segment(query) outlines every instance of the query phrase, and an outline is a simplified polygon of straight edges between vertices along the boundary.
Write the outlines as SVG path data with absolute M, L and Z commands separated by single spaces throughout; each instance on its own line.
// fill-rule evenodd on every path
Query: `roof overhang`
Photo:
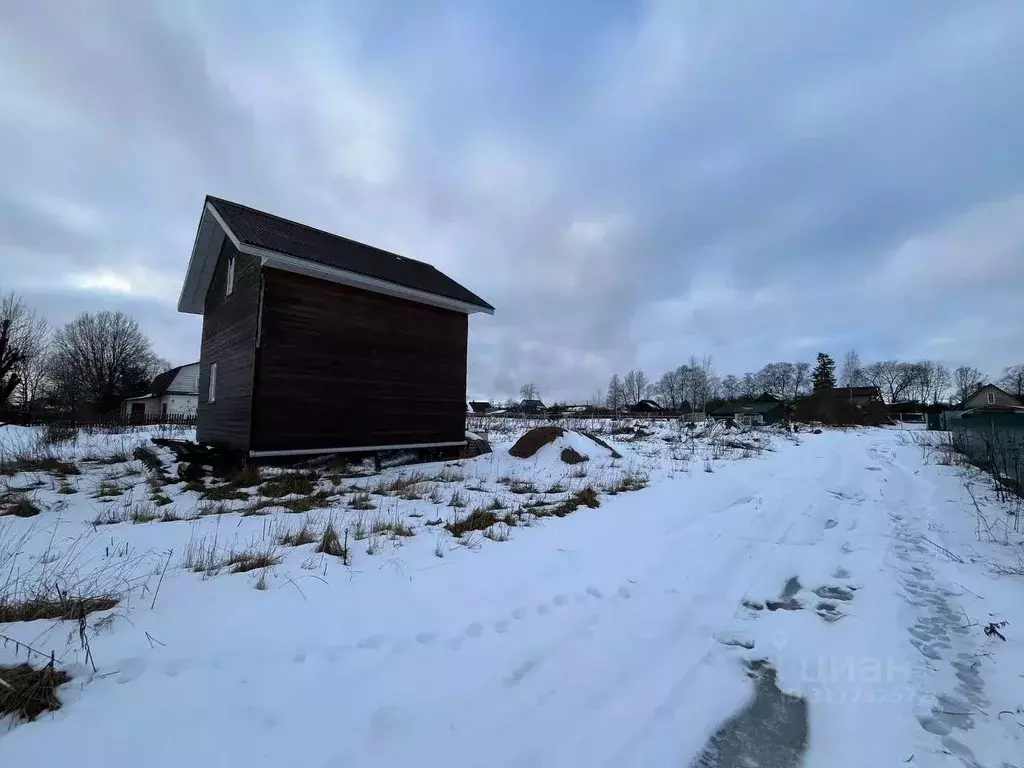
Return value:
M 480 313 L 493 314 L 493 309 L 383 280 L 247 244 L 239 239 L 219 214 L 211 201 L 206 201 L 178 304 L 178 312 L 203 315 L 205 298 L 214 274 L 224 238 L 228 238 L 239 252 L 259 258 L 263 266 L 286 271 L 466 314 Z

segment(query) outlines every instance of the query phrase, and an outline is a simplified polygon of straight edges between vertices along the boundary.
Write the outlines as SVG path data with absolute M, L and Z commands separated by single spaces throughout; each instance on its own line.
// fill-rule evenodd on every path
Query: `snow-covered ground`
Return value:
M 57 656 L 74 676 L 60 691 L 63 708 L 0 734 L 0 766 L 336 766 L 794 765 L 825 766 L 1024 766 L 1024 537 L 975 474 L 972 503 L 961 468 L 945 464 L 941 452 L 917 445 L 930 433 L 875 429 L 772 436 L 770 451 L 725 446 L 721 434 L 693 440 L 662 426 L 641 437 L 601 435 L 623 456 L 618 459 L 579 435 L 568 435 L 528 460 L 507 455 L 520 430 L 490 435 L 496 453 L 458 462 L 393 468 L 368 477 L 323 476 L 315 482 L 327 505 L 303 513 L 255 503 L 265 497 L 252 487 L 239 500 L 207 501 L 181 483 L 162 486 L 169 522 L 131 523 L 130 515 L 155 492 L 138 461 L 91 465 L 62 481 L 35 472 L 3 478 L 10 487 L 27 489 L 43 511 L 33 518 L 0 517 L 0 580 L 66 571 L 68 582 L 125 595 L 116 608 L 88 615 L 88 659 L 76 622 L 40 621 L 0 624 L 0 634 Z M 328 523 L 348 533 L 349 560 L 277 542 L 305 524 L 318 535 Z M 187 568 L 199 551 L 219 562 L 230 553 L 263 551 L 281 562 L 241 574 L 226 566 L 198 572 Z M 92 437 L 60 449 L 70 457 L 130 452 L 149 435 Z M 456 537 L 443 527 L 487 507 L 505 521 Z M 589 487 L 599 492 L 600 507 L 582 506 L 563 517 L 543 514 Z M 587 451 L 590 461 L 570 466 L 559 459 L 562 446 Z M 35 440 L 33 431 L 6 429 L 0 444 Z M 0 650 L 0 665 L 25 658 L 10 642 Z M 93 498 L 105 482 L 123 490 L 111 502 Z M 982 630 L 991 622 L 1004 622 L 1005 641 Z

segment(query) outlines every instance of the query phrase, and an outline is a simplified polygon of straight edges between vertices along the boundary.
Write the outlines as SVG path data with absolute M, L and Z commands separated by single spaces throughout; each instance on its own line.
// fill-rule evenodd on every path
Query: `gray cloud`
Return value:
M 485 3 L 324 5 L 65 3 L 11 4 L 0 21 L 0 156 L 0 287 L 21 290 L 57 322 L 112 302 L 137 314 L 163 355 L 182 363 L 197 357 L 199 323 L 173 311 L 204 193 L 218 194 L 430 261 L 496 304 L 497 315 L 471 321 L 470 392 L 503 397 L 529 378 L 549 397 L 584 398 L 602 387 L 611 372 L 642 364 L 653 375 L 696 354 L 711 353 L 724 373 L 857 345 L 865 357 L 929 355 L 997 372 L 1024 344 L 1012 309 L 1024 300 L 1023 158 L 1016 147 L 1024 125 L 1023 7 L 1009 0 L 966 5 L 792 2 L 748 5 L 663 2 L 633 6 L 565 3 L 553 8 Z

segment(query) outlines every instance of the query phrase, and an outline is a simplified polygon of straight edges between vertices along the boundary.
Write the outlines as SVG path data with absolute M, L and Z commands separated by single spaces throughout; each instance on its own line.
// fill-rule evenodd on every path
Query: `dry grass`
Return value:
M 262 568 L 268 568 L 280 563 L 280 557 L 272 547 L 266 547 L 262 549 L 251 549 L 238 552 L 231 552 L 219 566 L 229 568 L 231 573 L 243 573 Z
M 316 548 L 317 552 L 339 557 L 347 564 L 348 562 L 348 549 L 342 542 L 332 520 L 330 520 L 325 527 Z
M 474 531 L 483 531 L 498 522 L 498 517 L 493 510 L 482 508 L 476 508 L 464 518 L 460 520 L 451 520 L 444 526 L 446 530 L 454 536 L 460 537 L 467 533 Z
M 396 516 L 388 519 L 378 518 L 371 523 L 370 534 L 389 534 L 393 536 L 407 537 L 411 537 L 415 534 L 410 527 L 403 521 Z
M 21 601 L 10 601 L 6 598 L 0 598 L 0 624 L 6 623 L 41 620 L 78 620 L 91 613 L 111 609 L 119 602 L 118 597 L 111 595 L 88 597 L 82 597 L 58 593 L 51 597 L 36 597 Z
M 128 488 L 110 480 L 102 480 L 94 494 L 94 498 L 101 499 L 111 499 L 116 498 L 123 494 Z
M 44 455 L 22 454 L 0 461 L 0 475 L 13 475 L 24 472 L 40 472 L 62 477 L 81 474 L 81 470 L 72 462 L 66 461 L 51 455 Z
M 451 497 L 447 505 L 454 508 L 463 508 L 467 506 L 467 501 L 461 492 L 456 488 L 452 493 Z
M 0 516 L 11 516 L 24 518 L 36 516 L 40 514 L 42 509 L 36 501 L 23 493 L 13 493 L 6 496 L 0 497 Z
M 568 490 L 564 484 L 560 482 L 556 482 L 549 487 L 544 493 L 549 494 L 559 494 L 564 493 Z
M 600 506 L 600 501 L 597 491 L 593 488 L 588 486 L 572 494 L 569 498 L 544 512 L 538 511 L 535 513 L 538 517 L 549 516 L 564 517 L 577 510 L 580 506 L 585 506 L 589 508 L 596 508 Z
M 311 526 L 308 521 L 304 521 L 301 527 L 296 530 L 283 532 L 277 536 L 277 542 L 283 546 L 291 546 L 295 547 L 315 543 L 317 540 L 317 535 Z
M 271 477 L 262 483 L 260 490 L 262 495 L 272 498 L 278 498 L 289 495 L 310 495 L 316 490 L 316 474 L 311 472 L 289 472 Z
M 225 484 L 221 485 L 206 487 L 201 493 L 201 498 L 205 500 L 216 501 L 245 500 L 250 499 L 249 495 L 230 484 Z
M 499 478 L 498 482 L 506 486 L 509 492 L 516 494 L 528 494 L 537 492 L 536 486 L 530 481 L 509 477 Z
M 350 509 L 362 511 L 376 509 L 376 505 L 373 501 L 371 495 L 365 491 L 360 491 L 354 495 L 348 504 Z
M 12 714 L 16 717 L 30 721 L 46 711 L 60 710 L 61 704 L 55 690 L 70 679 L 67 673 L 48 665 L 40 669 L 35 669 L 26 663 L 14 666 L 0 666 L 0 715 Z

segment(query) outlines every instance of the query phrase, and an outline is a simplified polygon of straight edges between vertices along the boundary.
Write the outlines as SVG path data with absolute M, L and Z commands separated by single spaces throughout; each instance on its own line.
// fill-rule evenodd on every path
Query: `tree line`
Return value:
M 171 366 L 154 352 L 150 341 L 134 318 L 122 312 L 104 310 L 93 313 L 85 312 L 63 326 L 55 327 L 22 297 L 12 291 L 0 294 L 0 410 L 7 408 L 29 409 L 43 402 L 60 409 L 101 415 L 117 411 L 123 399 L 145 394 L 154 376 Z
M 817 368 L 804 361 L 767 363 L 759 371 L 719 376 L 715 371 L 711 356 L 691 356 L 688 362 L 653 379 L 641 370 L 631 370 L 622 376 L 613 374 L 603 395 L 593 398 L 592 405 L 603 405 L 615 411 L 629 409 L 649 397 L 665 408 L 679 410 L 687 407 L 700 412 L 713 403 L 752 399 L 766 393 L 785 401 L 792 401 L 823 388 L 840 387 L 876 387 L 886 403 L 913 402 L 938 405 L 965 401 L 980 386 L 991 381 L 984 373 L 972 366 L 962 365 L 952 369 L 943 363 L 929 359 L 912 362 L 889 359 L 863 364 L 857 350 L 850 350 L 845 356 L 836 374 L 834 358 L 824 353 L 819 354 Z M 995 383 L 1017 397 L 1024 397 L 1024 363 L 1006 366 Z M 824 376 L 825 387 L 814 377 Z

